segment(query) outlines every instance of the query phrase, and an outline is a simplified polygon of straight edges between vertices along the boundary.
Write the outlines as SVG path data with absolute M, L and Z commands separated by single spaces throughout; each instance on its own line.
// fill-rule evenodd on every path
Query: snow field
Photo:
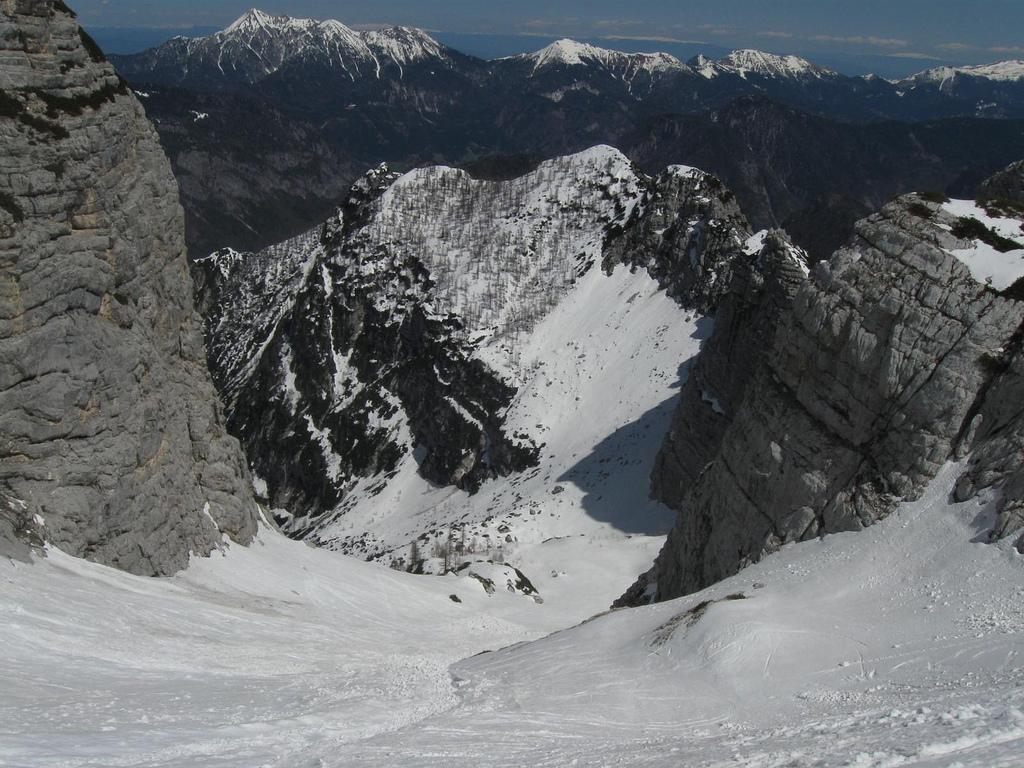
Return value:
M 973 200 L 950 200 L 942 205 L 945 211 L 959 218 L 974 219 L 1002 238 L 1018 243 L 1020 248 L 1002 251 L 980 240 L 973 240 L 968 248 L 950 250 L 952 255 L 968 267 L 973 278 L 980 283 L 989 285 L 996 290 L 1004 290 L 1024 276 L 1024 224 L 1019 218 L 991 216 Z
M 142 579 L 51 551 L 44 560 L 0 563 L 0 676 L 0 764 L 28 768 L 136 766 L 488 766 L 890 766 L 1002 768 L 1020 767 L 1024 746 L 1024 558 L 1008 546 L 983 543 L 991 520 L 991 497 L 953 505 L 948 495 L 964 465 L 948 465 L 923 497 L 870 529 L 792 545 L 701 593 L 650 607 L 611 612 L 581 623 L 593 604 L 571 579 L 548 577 L 545 605 L 499 590 L 492 596 L 459 577 L 413 577 L 300 544 L 265 530 L 254 548 L 230 547 L 171 579 Z M 573 541 L 559 540 L 547 544 L 573 563 Z

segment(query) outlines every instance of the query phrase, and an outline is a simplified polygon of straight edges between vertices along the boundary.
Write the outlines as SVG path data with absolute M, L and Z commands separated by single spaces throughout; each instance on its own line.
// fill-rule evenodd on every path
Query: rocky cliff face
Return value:
M 887 515 L 899 501 L 912 499 L 946 462 L 974 450 L 974 466 L 961 483 L 961 497 L 997 483 L 1003 484 L 1002 516 L 993 536 L 1004 536 L 1020 526 L 1020 338 L 1024 309 L 1011 288 L 1016 270 L 1023 273 L 1024 239 L 1008 239 L 1021 222 L 1002 211 L 987 212 L 970 202 L 912 196 L 901 198 L 858 225 L 855 240 L 802 280 L 785 258 L 769 266 L 760 285 L 739 273 L 724 304 L 716 330 L 688 384 L 653 479 L 655 494 L 679 511 L 677 523 L 655 565 L 623 598 L 624 604 L 670 598 L 705 587 L 790 542 L 839 531 L 857 530 Z
M 990 200 L 1009 202 L 1013 208 L 1019 211 L 1020 206 L 1024 205 L 1024 159 L 1013 164 L 986 180 L 981 186 L 977 196 L 981 201 Z
M 227 435 L 206 366 L 184 250 L 182 213 L 170 167 L 140 106 L 60 0 L 3 0 L 0 4 L 0 274 L 0 536 L 35 542 L 44 539 L 69 552 L 140 574 L 166 574 L 185 567 L 190 553 L 207 554 L 227 536 L 245 543 L 255 534 L 257 512 L 239 445 Z

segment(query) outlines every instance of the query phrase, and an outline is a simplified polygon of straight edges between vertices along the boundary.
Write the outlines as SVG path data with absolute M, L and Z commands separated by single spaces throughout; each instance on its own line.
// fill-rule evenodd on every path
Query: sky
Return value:
M 917 63 L 917 70 L 940 62 L 973 63 L 1024 57 L 1024 0 L 515 0 L 261 0 L 255 5 L 270 13 L 336 19 L 355 27 L 394 24 L 418 26 L 438 34 L 487 38 L 519 39 L 521 50 L 534 50 L 533 40 L 561 37 L 603 41 L 610 47 L 653 50 L 678 45 L 714 48 L 754 47 L 775 52 L 830 57 L 857 56 Z M 192 27 L 221 28 L 254 5 L 255 0 L 69 0 L 86 27 L 165 28 L 178 31 Z

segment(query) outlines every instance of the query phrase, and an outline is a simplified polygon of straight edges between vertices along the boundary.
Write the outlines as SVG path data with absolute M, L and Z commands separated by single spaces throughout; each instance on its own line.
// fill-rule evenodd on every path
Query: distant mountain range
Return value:
M 990 65 L 929 70 L 896 82 L 873 76 L 849 77 L 796 56 L 782 56 L 755 50 L 737 50 L 716 61 L 699 55 L 686 63 L 667 53 L 623 53 L 563 38 L 536 52 L 489 61 L 461 54 L 416 28 L 394 27 L 358 32 L 335 20 L 321 21 L 275 16 L 253 9 L 217 34 L 198 38 L 177 37 L 143 53 L 114 58 L 121 72 L 131 80 L 183 87 L 219 89 L 258 84 L 283 96 L 285 85 L 297 86 L 302 96 L 318 90 L 328 75 L 342 87 L 303 105 L 311 113 L 362 107 L 380 98 L 380 88 L 366 88 L 367 80 L 378 84 L 399 81 L 414 87 L 421 78 L 440 78 L 440 86 L 449 86 L 452 75 L 470 92 L 452 93 L 453 100 L 471 95 L 474 85 L 495 97 L 532 94 L 560 104 L 572 90 L 615 98 L 627 93 L 637 102 L 659 111 L 696 112 L 742 93 L 759 93 L 827 116 L 854 119 L 929 119 L 952 116 L 1024 116 L 1024 62 L 1008 61 Z
M 339 22 L 273 16 L 254 9 L 217 34 L 198 38 L 177 37 L 141 54 L 111 57 L 122 75 L 134 84 L 163 138 L 182 186 L 192 252 L 202 255 L 225 245 L 252 250 L 301 232 L 324 218 L 358 174 L 384 160 L 399 170 L 436 163 L 501 167 L 494 157 L 532 157 L 536 162 L 604 143 L 616 146 L 635 160 L 658 159 L 644 169 L 655 172 L 669 162 L 698 164 L 730 180 L 757 226 L 772 226 L 839 203 L 848 223 L 893 196 L 924 183 L 937 188 L 982 178 L 1024 154 L 1024 68 L 1024 62 L 929 70 L 896 82 L 873 76 L 849 77 L 797 57 L 741 49 L 716 60 L 698 56 L 685 62 L 667 53 L 624 53 L 570 40 L 559 40 L 538 51 L 489 61 L 464 55 L 417 29 L 398 27 L 358 32 Z M 747 123 L 743 131 L 722 130 L 721 116 L 736 116 L 739 109 L 777 105 L 768 124 Z M 690 136 L 714 135 L 716 149 L 665 134 L 667 124 L 686 125 Z M 751 146 L 781 147 L 793 162 L 768 166 Z M 973 155 L 960 139 L 973 131 L 961 121 L 976 120 L 983 143 Z M 850 178 L 812 172 L 821 160 L 848 169 Z M 900 129 L 876 127 L 895 121 L 905 125 Z

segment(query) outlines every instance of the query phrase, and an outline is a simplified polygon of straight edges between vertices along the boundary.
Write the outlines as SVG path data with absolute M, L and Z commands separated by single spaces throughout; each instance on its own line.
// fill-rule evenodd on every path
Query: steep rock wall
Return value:
M 2 0 L 0 8 L 0 308 L 0 535 L 33 541 L 46 540 L 68 552 L 140 574 L 168 574 L 186 566 L 190 553 L 207 554 L 227 536 L 246 543 L 254 536 L 257 512 L 240 447 L 227 433 L 208 370 L 185 257 L 182 214 L 169 165 L 140 106 L 62 2 L 51 0 Z
M 1019 483 L 1019 363 L 1013 352 L 1018 344 L 1023 308 L 1010 291 L 997 291 L 976 279 L 958 256 L 977 244 L 957 229 L 959 218 L 939 202 L 908 195 L 858 224 L 854 242 L 820 265 L 796 292 L 761 289 L 752 299 L 741 288 L 728 301 L 715 334 L 688 387 L 652 480 L 656 495 L 678 510 L 678 521 L 652 571 L 641 578 L 620 601 L 625 604 L 669 598 L 694 591 L 727 576 L 785 544 L 828 533 L 860 529 L 887 515 L 900 500 L 913 499 L 944 463 L 979 445 L 978 435 L 992 429 L 1002 437 L 976 467 L 974 486 L 984 486 L 1011 476 Z M 1020 518 L 1019 507 L 1007 502 L 998 534 L 1007 534 Z M 761 319 L 737 324 L 730 320 L 738 310 Z

